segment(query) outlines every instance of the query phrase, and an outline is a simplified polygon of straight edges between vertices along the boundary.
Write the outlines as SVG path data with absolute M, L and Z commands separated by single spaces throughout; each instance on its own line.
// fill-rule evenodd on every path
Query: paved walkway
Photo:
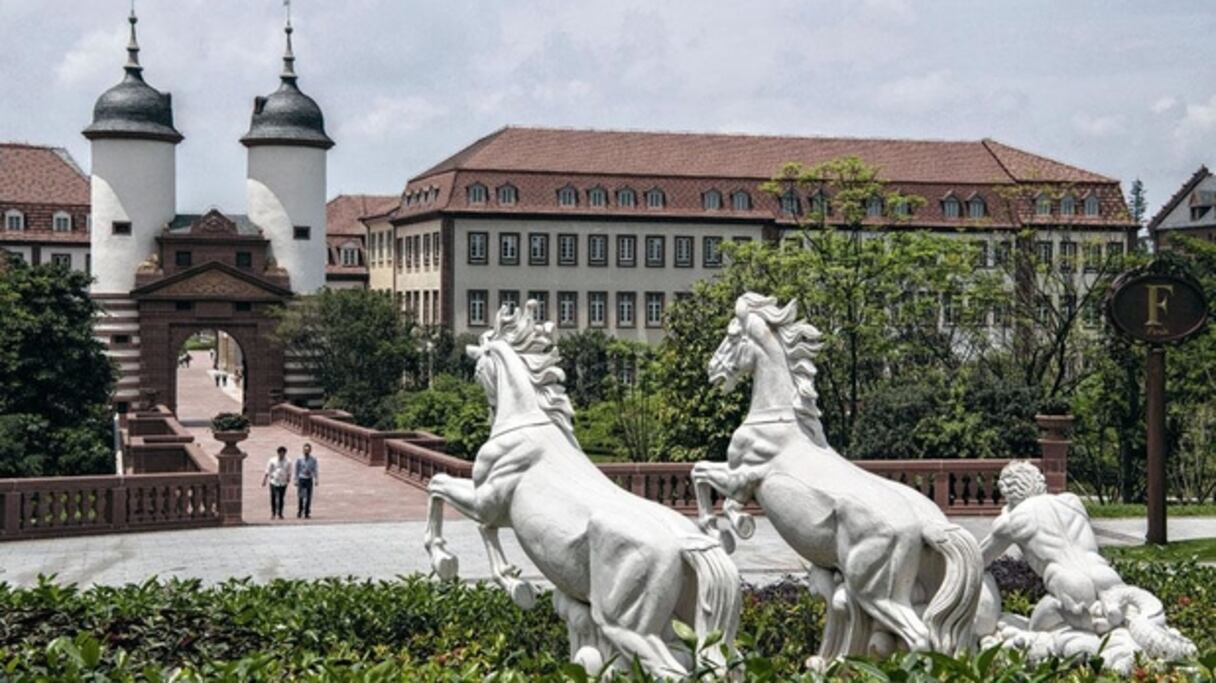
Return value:
M 243 519 L 250 524 L 280 524 L 342 522 L 375 522 L 424 519 L 427 500 L 423 492 L 389 476 L 379 467 L 370 467 L 280 427 L 253 427 L 249 438 L 239 445 L 248 455 L 244 462 Z M 211 436 L 208 426 L 211 417 L 218 413 L 240 411 L 240 403 L 221 388 L 216 387 L 209 371 L 210 361 L 206 351 L 195 351 L 190 367 L 178 369 L 178 417 L 205 450 L 214 457 L 223 446 Z M 280 444 L 288 448 L 288 457 L 293 460 L 301 455 L 305 442 L 312 443 L 314 456 L 319 460 L 320 476 L 314 494 L 311 520 L 295 519 L 298 501 L 294 487 L 289 487 L 285 508 L 285 520 L 272 522 L 269 513 L 269 490 L 260 484 L 267 463 Z
M 0 545 L 0 581 L 24 586 L 35 582 L 39 574 L 56 574 L 64 582 L 110 585 L 142 581 L 151 576 L 195 577 L 211 584 L 232 577 L 251 577 L 260 583 L 277 578 L 317 578 L 330 576 L 387 579 L 404 574 L 430 572 L 429 561 L 422 546 L 425 523 L 421 521 L 351 524 L 323 524 L 314 519 L 313 524 L 272 527 L 268 525 L 10 542 Z M 762 584 L 801 570 L 803 561 L 781 541 L 766 519 L 759 518 L 755 538 L 741 544 L 733 557 L 746 581 Z M 461 562 L 460 576 L 469 581 L 489 578 L 489 567 L 476 525 L 466 520 L 453 521 L 444 526 L 449 548 Z M 1144 538 L 1145 520 L 1095 520 L 1099 541 L 1105 545 L 1139 544 Z M 1216 518 L 1179 518 L 1170 520 L 1169 533 L 1173 540 L 1216 536 Z M 525 576 L 539 582 L 539 575 L 508 530 L 501 535 L 507 557 L 520 566 Z M 958 522 L 978 537 L 986 534 L 992 518 L 957 518 Z

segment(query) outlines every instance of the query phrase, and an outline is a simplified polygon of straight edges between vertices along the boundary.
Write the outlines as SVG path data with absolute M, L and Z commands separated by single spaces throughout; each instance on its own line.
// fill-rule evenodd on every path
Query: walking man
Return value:
M 311 453 L 311 445 L 306 443 L 303 447 L 303 456 L 297 460 L 294 466 L 295 483 L 297 487 L 298 507 L 297 517 L 310 518 L 313 489 L 319 485 L 319 476 L 318 461 Z
M 269 482 L 272 518 L 283 519 L 283 512 L 286 489 L 291 478 L 291 462 L 286 458 L 287 450 L 285 446 L 278 446 L 277 455 L 269 460 L 262 481 L 262 486 L 266 487 Z

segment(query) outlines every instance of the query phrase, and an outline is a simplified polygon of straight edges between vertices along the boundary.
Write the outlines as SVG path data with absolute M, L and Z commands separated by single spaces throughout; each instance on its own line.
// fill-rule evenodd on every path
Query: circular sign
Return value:
M 1194 281 L 1174 275 L 1151 273 L 1136 274 L 1132 272 L 1118 278 L 1113 284 L 1107 307 L 1108 316 L 1115 328 L 1136 340 L 1157 344 L 1180 341 L 1193 335 L 1203 327 L 1208 315 L 1207 301 L 1203 291 Z

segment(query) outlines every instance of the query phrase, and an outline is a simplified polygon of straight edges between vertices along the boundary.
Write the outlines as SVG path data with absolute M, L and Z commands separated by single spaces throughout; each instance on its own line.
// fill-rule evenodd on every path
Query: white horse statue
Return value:
M 733 643 L 741 609 L 741 587 L 738 572 L 719 542 L 699 529 L 696 523 L 675 511 L 627 492 L 608 478 L 584 455 L 571 429 L 573 411 L 562 384 L 564 376 L 552 337 L 553 324 L 535 322 L 536 302 L 530 300 L 520 309 L 501 308 L 493 329 L 466 350 L 476 361 L 476 380 L 485 389 L 493 415 L 492 433 L 475 457 L 472 480 L 437 474 L 429 484 L 428 526 L 425 541 L 435 572 L 444 579 L 457 575 L 457 562 L 441 538 L 444 500 L 478 523 L 496 580 L 524 610 L 533 606 L 534 590 L 505 558 L 498 537 L 498 528 L 513 528 L 521 547 L 554 588 L 554 608 L 567 624 L 571 659 L 595 675 L 617 654 L 616 666 L 628 667 L 634 657 L 651 674 L 663 677 L 685 677 L 696 657 L 683 646 L 672 625 L 675 618 L 695 628 L 700 647 L 716 631 L 727 645 Z M 704 655 L 719 666 L 726 662 L 719 646 L 706 647 Z
M 797 317 L 796 300 L 780 308 L 776 299 L 749 292 L 739 297 L 725 336 L 709 364 L 709 380 L 730 390 L 745 374 L 753 377 L 751 406 L 744 422 L 733 434 L 726 463 L 698 462 L 692 470 L 702 529 L 715 533 L 711 487 L 727 497 L 723 511 L 737 535 L 750 538 L 755 524 L 741 507 L 754 498 L 785 542 L 813 565 L 810 574 L 812 589 L 824 596 L 828 606 L 824 638 L 816 665 L 845 655 L 886 654 L 901 645 L 911 650 L 956 653 L 974 646 L 973 626 L 983 582 L 982 556 L 972 534 L 949 522 L 933 502 L 913 489 L 865 471 L 838 454 L 827 443 L 819 417 L 813 360 L 822 346 L 819 330 Z M 727 547 L 734 547 L 729 528 L 718 532 Z

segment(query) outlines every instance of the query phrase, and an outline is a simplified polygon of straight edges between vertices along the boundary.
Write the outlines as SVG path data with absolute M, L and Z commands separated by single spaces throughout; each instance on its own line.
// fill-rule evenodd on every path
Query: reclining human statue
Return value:
M 974 626 L 984 573 L 978 543 L 970 533 L 949 521 L 933 502 L 912 488 L 865 471 L 837 453 L 826 441 L 817 404 L 814 361 L 822 345 L 820 331 L 799 317 L 796 300 L 780 306 L 775 298 L 748 292 L 738 298 L 726 334 L 709 363 L 709 380 L 730 390 L 746 375 L 752 378 L 751 404 L 745 419 L 732 436 L 725 463 L 699 461 L 692 470 L 702 528 L 718 535 L 729 549 L 735 547 L 732 532 L 745 539 L 754 533 L 754 522 L 742 507 L 754 499 L 784 541 L 810 563 L 811 588 L 825 598 L 828 606 L 825 631 L 819 655 L 807 663 L 815 667 L 846 655 L 884 655 L 897 649 L 956 653 L 974 647 Z M 712 489 L 724 495 L 725 528 L 714 518 Z
M 573 410 L 563 388 L 564 376 L 552 335 L 553 324 L 536 322 L 537 302 L 529 300 L 523 307 L 499 309 L 493 328 L 466 350 L 476 362 L 475 379 L 485 390 L 493 417 L 490 436 L 475 457 L 472 480 L 437 474 L 428 485 L 429 505 L 425 545 L 437 574 L 444 579 L 457 575 L 457 562 L 442 538 L 443 505 L 445 501 L 479 524 L 495 580 L 522 609 L 534 605 L 534 589 L 505 558 L 498 536 L 499 528 L 511 528 L 527 555 L 553 587 L 554 607 L 568 627 L 570 658 L 595 676 L 606 664 L 627 669 L 635 659 L 652 675 L 666 678 L 687 676 L 697 655 L 685 647 L 673 628 L 673 618 L 694 627 L 702 655 L 718 666 L 726 664 L 722 644 L 733 644 L 741 607 L 741 584 L 737 570 L 718 540 L 702 532 L 693 521 L 671 509 L 629 493 L 609 479 L 584 455 L 572 431 Z M 716 632 L 721 643 L 709 642 Z
M 1007 613 L 1001 615 L 994 633 L 982 634 L 986 645 L 999 642 L 1025 650 L 1033 660 L 1046 657 L 1100 654 L 1106 666 L 1125 675 L 1132 670 L 1137 652 L 1151 658 L 1177 660 L 1195 656 L 1195 644 L 1166 625 L 1162 601 L 1144 589 L 1127 585 L 1098 551 L 1096 539 L 1081 500 L 1072 493 L 1048 494 L 1042 473 L 1030 462 L 1014 461 L 1002 469 L 997 484 L 1007 504 L 980 545 L 986 567 L 1012 546 L 1016 546 L 1027 563 L 1043 579 L 1046 595 L 1038 602 L 1029 618 Z

